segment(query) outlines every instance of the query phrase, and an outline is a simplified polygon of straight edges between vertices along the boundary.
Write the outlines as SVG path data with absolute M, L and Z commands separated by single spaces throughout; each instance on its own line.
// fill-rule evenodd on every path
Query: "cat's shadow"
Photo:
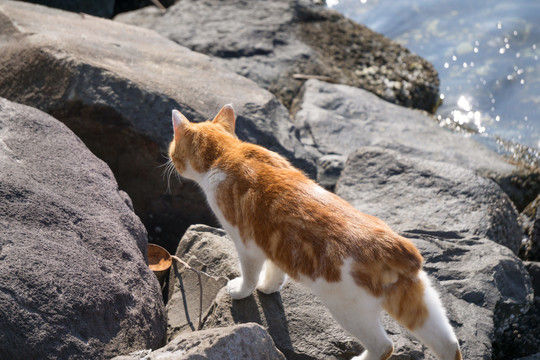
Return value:
M 252 322 L 257 323 L 265 327 L 272 338 L 277 348 L 284 354 L 287 359 L 302 360 L 312 360 L 313 357 L 296 352 L 293 346 L 288 328 L 288 324 L 280 293 L 267 294 L 257 291 L 254 294 L 244 299 L 232 301 L 231 313 L 235 323 L 245 323 Z

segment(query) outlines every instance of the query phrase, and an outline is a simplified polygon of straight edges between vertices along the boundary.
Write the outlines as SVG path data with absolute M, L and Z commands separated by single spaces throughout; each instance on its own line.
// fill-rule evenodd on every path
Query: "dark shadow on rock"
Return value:
M 129 121 L 123 117 L 110 107 L 98 105 L 85 105 L 80 101 L 65 102 L 62 107 L 48 111 L 51 115 L 66 124 L 85 144 L 94 154 L 107 163 L 113 172 L 120 188 L 128 193 L 132 200 L 135 212 L 141 219 L 149 234 L 149 241 L 165 247 L 169 252 L 174 253 L 181 237 L 192 223 L 201 223 L 216 226 L 217 222 L 207 206 L 203 196 L 193 182 L 183 179 L 179 182 L 173 173 L 170 179 L 166 179 L 164 164 L 167 160 L 161 152 L 159 145 L 148 138 L 129 129 Z M 170 180 L 170 194 L 166 191 Z
M 277 348 L 285 355 L 288 360 L 312 360 L 313 357 L 305 354 L 297 353 L 293 347 L 288 328 L 288 324 L 285 313 L 280 293 L 266 294 L 257 291 L 257 300 L 253 295 L 244 299 L 232 301 L 231 313 L 235 323 L 245 323 L 254 322 L 264 326 L 272 338 Z M 260 317 L 264 314 L 264 319 Z
M 189 309 L 186 299 L 187 299 L 184 284 L 182 277 L 182 273 L 178 272 L 178 268 L 175 266 L 173 266 L 174 275 L 179 282 L 179 289 L 181 293 L 184 307 L 184 310 L 186 321 L 191 330 L 194 331 L 198 330 L 196 328 L 191 320 Z

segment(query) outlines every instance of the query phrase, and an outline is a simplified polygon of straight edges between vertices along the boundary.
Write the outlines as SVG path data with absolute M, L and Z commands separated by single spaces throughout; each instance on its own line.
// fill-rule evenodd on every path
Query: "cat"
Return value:
M 235 134 L 236 116 L 232 105 L 225 105 L 211 122 L 192 123 L 176 109 L 172 113 L 174 137 L 169 146 L 170 160 L 179 174 L 198 183 L 204 192 L 211 208 L 221 224 L 235 244 L 240 260 L 241 276 L 229 281 L 226 288 L 233 299 L 243 299 L 257 289 L 265 294 L 279 291 L 289 276 L 310 288 L 323 302 L 340 325 L 358 339 L 366 350 L 355 360 L 387 360 L 393 352 L 393 345 L 382 326 L 379 315 L 383 309 L 426 345 L 442 360 L 462 360 L 459 344 L 436 292 L 422 269 L 423 258 L 411 241 L 395 233 L 380 219 L 360 212 L 344 200 L 319 186 L 294 167 L 283 157 L 262 147 L 239 140 Z

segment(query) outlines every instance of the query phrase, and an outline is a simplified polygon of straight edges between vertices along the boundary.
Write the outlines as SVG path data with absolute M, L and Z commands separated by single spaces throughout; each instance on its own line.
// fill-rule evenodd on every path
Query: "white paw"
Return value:
M 266 294 L 272 294 L 272 293 L 280 291 L 284 284 L 286 280 L 286 277 L 284 277 L 278 281 L 269 281 L 264 277 L 262 277 L 262 278 L 259 282 L 256 289 Z
M 227 286 L 227 290 L 232 299 L 242 299 L 247 297 L 252 294 L 253 289 L 246 287 L 244 281 L 242 277 L 238 277 L 236 278 L 228 281 Z

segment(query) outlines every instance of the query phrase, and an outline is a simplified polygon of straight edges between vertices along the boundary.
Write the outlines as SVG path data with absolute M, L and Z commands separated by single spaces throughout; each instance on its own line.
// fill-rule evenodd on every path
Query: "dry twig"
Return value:
M 174 255 L 171 255 L 172 259 L 178 262 L 184 266 L 185 268 L 195 272 L 197 274 L 199 286 L 200 293 L 199 296 L 199 323 L 197 329 L 197 330 L 201 330 L 202 322 L 202 305 L 203 293 L 201 277 L 200 272 L 192 267 L 184 261 L 178 257 Z
M 160 10 L 165 11 L 166 11 L 166 8 L 161 4 L 159 0 L 151 0 L 153 4 L 159 8 Z

